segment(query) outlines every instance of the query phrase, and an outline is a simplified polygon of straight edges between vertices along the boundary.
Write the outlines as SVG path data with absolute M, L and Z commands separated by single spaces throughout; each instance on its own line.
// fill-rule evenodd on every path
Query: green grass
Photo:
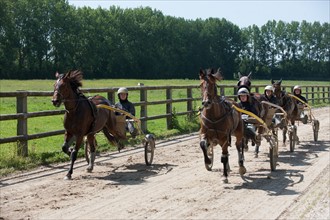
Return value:
M 41 165 L 45 165 L 58 162 L 69 161 L 69 157 L 61 151 L 61 146 L 63 142 L 63 135 L 59 135 L 40 139 L 30 140 L 28 144 L 28 157 L 24 158 L 17 156 L 17 143 L 0 144 L 0 176 L 19 170 L 26 170 Z M 167 131 L 166 124 L 166 119 L 161 119 L 148 121 L 148 133 L 154 133 L 157 139 L 166 138 L 175 135 L 197 131 L 199 128 L 198 118 L 196 116 L 188 120 L 186 116 L 179 116 L 175 115 L 176 112 L 186 111 L 186 103 L 173 103 L 173 110 L 175 116 L 173 122 L 173 129 Z M 128 87 L 135 86 L 139 83 L 144 83 L 145 86 L 182 85 L 194 85 L 198 88 L 199 82 L 196 74 L 196 80 L 140 80 L 136 79 L 124 80 L 110 80 L 83 80 L 83 88 L 107 88 L 124 86 Z M 7 92 L 19 90 L 36 91 L 52 91 L 55 80 L 0 80 L 0 92 Z M 38 117 L 28 119 L 28 133 L 32 134 L 63 129 L 63 115 L 57 116 Z M 51 97 L 28 97 L 28 112 L 34 112 L 57 109 L 51 104 Z M 15 120 L 0 121 L 0 138 L 16 136 L 17 122 Z M 16 114 L 16 98 L 0 98 L 0 114 Z M 110 146 L 103 134 L 97 134 L 98 147 L 97 152 L 117 150 L 114 146 Z M 148 101 L 165 100 L 166 94 L 165 90 L 148 91 Z M 148 116 L 160 115 L 166 113 L 166 105 L 162 104 L 148 107 Z M 319 85 L 328 85 L 329 82 L 310 82 L 284 81 L 284 85 L 294 85 L 298 84 L 302 86 Z M 172 94 L 174 99 L 186 98 L 186 89 L 175 89 Z M 139 102 L 139 91 L 131 91 L 128 95 L 131 102 Z M 253 81 L 253 85 L 264 85 L 269 84 L 269 81 Z M 140 142 L 135 139 L 129 139 L 127 144 L 134 146 Z M 200 97 L 200 90 L 197 88 L 193 90 L 193 97 Z M 217 84 L 223 84 L 232 85 L 236 84 L 236 80 L 226 81 Z M 225 95 L 233 95 L 233 89 L 227 89 Z M 192 103 L 195 110 L 200 104 L 199 100 Z M 322 106 L 329 105 L 329 103 L 318 103 L 313 106 Z M 138 118 L 140 114 L 140 107 L 136 107 Z M 79 152 L 79 156 L 82 157 L 84 153 L 82 148 Z M 89 96 L 95 94 L 85 94 Z M 99 94 L 105 96 L 107 94 Z M 62 105 L 59 109 L 63 109 Z

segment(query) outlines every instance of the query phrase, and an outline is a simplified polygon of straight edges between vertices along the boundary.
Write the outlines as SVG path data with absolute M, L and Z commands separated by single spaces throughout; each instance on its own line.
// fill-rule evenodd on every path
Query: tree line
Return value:
M 190 20 L 164 15 L 160 11 L 145 7 L 130 9 L 124 9 L 114 6 L 105 9 L 101 8 L 93 9 L 89 7 L 77 8 L 68 4 L 67 0 L 0 0 L 0 79 L 52 79 L 56 71 L 63 73 L 72 69 L 82 69 L 85 78 L 134 78 L 145 79 L 196 78 L 199 68 L 220 67 L 226 79 L 231 79 L 236 76 L 238 72 L 245 74 L 252 72 L 254 77 L 260 79 L 308 79 L 312 80 L 329 79 L 330 57 L 329 47 L 330 33 L 329 23 L 314 22 L 310 23 L 305 21 L 288 23 L 272 20 L 260 27 L 253 25 L 241 29 L 236 25 L 225 19 L 214 18 Z

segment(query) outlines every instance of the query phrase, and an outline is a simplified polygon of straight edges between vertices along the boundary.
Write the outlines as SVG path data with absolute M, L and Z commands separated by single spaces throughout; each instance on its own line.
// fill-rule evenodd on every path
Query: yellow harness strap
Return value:
M 308 104 L 296 96 L 289 93 L 288 94 L 289 96 L 295 98 L 296 99 L 307 106 L 309 108 L 311 108 Z
M 125 111 L 118 108 L 102 104 L 97 105 L 98 108 L 103 108 L 113 111 L 121 113 L 127 116 L 135 121 L 140 122 L 140 119 L 139 119 L 131 114 Z
M 258 121 L 263 127 L 267 129 L 267 133 L 269 130 L 266 124 L 263 120 L 253 113 L 249 111 L 247 111 L 238 107 L 234 105 L 231 106 L 236 110 L 240 112 L 248 115 L 252 117 Z
M 305 102 L 299 98 L 294 95 L 293 95 L 290 93 L 288 93 L 289 96 L 294 98 L 302 103 L 308 108 L 309 114 L 311 117 L 315 119 L 314 115 L 312 114 L 311 107 Z

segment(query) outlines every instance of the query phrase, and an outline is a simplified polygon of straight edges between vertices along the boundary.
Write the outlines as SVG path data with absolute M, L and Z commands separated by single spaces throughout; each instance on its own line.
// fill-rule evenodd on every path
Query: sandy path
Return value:
M 205 169 L 197 135 L 194 134 L 156 143 L 155 157 L 153 165 L 149 167 L 145 166 L 142 149 L 133 150 L 128 148 L 125 152 L 108 154 L 97 157 L 93 173 L 85 173 L 86 161 L 80 160 L 76 165 L 71 182 L 63 180 L 67 170 L 67 164 L 55 165 L 51 167 L 43 167 L 33 171 L 0 179 L 1 200 L 0 219 L 183 219 L 330 219 L 330 182 L 329 166 L 330 156 L 329 152 L 330 142 L 330 107 L 313 110 L 314 114 L 321 124 L 318 143 L 313 141 L 312 124 L 299 124 L 298 131 L 300 142 L 293 153 L 289 152 L 289 147 L 280 146 L 280 156 L 276 171 L 271 173 L 268 154 L 268 143 L 263 140 L 259 158 L 254 158 L 252 150 L 246 152 L 245 161 L 247 172 L 243 178 L 238 174 L 237 153 L 234 147 L 230 148 L 230 163 L 232 171 L 229 177 L 229 184 L 224 184 L 221 180 L 220 148 L 215 148 L 215 162 L 211 173 Z

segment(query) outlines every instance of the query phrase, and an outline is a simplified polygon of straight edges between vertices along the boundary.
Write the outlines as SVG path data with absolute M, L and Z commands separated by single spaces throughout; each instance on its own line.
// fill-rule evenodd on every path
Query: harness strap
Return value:
M 88 133 L 94 132 L 93 131 L 93 130 L 95 126 L 96 120 L 98 113 L 98 109 L 97 109 L 95 104 L 93 103 L 91 99 L 93 98 L 87 98 L 83 93 L 79 93 L 79 99 L 80 97 L 82 98 L 86 100 L 87 100 L 88 103 L 92 111 L 92 114 L 94 119 Z
M 226 112 L 226 114 L 225 114 L 217 120 L 215 121 L 213 121 L 209 119 L 201 112 L 201 119 L 202 119 L 201 121 L 205 127 L 209 130 L 213 130 L 217 132 L 219 131 L 221 133 L 228 133 L 218 129 L 215 129 L 215 124 L 219 123 L 220 122 L 226 118 L 229 113 L 232 113 L 232 109 L 231 111 Z M 212 127 L 214 128 L 210 128 L 206 125 L 205 121 L 206 121 L 212 124 L 213 125 Z

